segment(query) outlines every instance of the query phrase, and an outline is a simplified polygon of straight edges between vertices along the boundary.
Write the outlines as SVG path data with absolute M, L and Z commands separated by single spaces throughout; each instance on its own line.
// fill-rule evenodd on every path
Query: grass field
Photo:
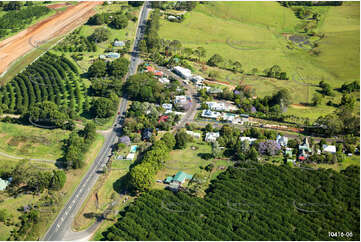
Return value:
M 114 201 L 120 199 L 120 195 L 115 189 L 115 185 L 118 180 L 125 175 L 129 171 L 129 167 L 132 163 L 132 161 L 120 160 L 113 160 L 111 168 L 106 175 L 100 177 L 90 194 L 77 215 L 73 223 L 73 229 L 77 231 L 83 230 L 87 228 L 94 223 L 96 218 L 93 216 L 87 216 L 93 214 L 100 214 Z M 114 211 L 118 210 L 126 204 L 121 201 L 114 207 Z M 97 210 L 95 200 L 95 193 L 98 193 L 99 201 Z M 118 214 L 112 214 L 107 218 L 111 218 Z
M 183 47 L 195 48 L 202 45 L 207 51 L 205 60 L 216 53 L 221 54 L 227 63 L 229 59 L 239 61 L 246 73 L 250 73 L 253 68 L 257 68 L 260 75 L 264 69 L 276 64 L 286 71 L 291 80 L 285 81 L 277 80 L 250 75 L 244 75 L 218 69 L 220 80 L 229 82 L 237 85 L 241 81 L 255 88 L 258 96 L 270 95 L 281 88 L 287 88 L 291 93 L 293 103 L 297 104 L 310 102 L 313 94 L 318 88 L 314 86 L 306 86 L 302 83 L 318 84 L 320 80 L 325 80 L 334 88 L 340 87 L 343 83 L 359 79 L 359 49 L 360 36 L 359 15 L 359 2 L 350 3 L 346 2 L 340 7 L 317 7 L 319 12 L 325 13 L 322 18 L 318 31 L 325 33 L 325 38 L 319 42 L 319 48 L 320 52 L 319 56 L 313 56 L 307 51 L 299 49 L 287 49 L 287 41 L 281 33 L 296 33 L 301 22 L 293 13 L 291 9 L 280 6 L 277 2 L 212 2 L 205 4 L 199 4 L 193 11 L 186 14 L 186 18 L 183 23 L 170 22 L 162 18 L 159 34 L 161 38 L 181 41 Z M 287 113 L 309 118 L 314 121 L 319 115 L 332 112 L 336 109 L 327 105 L 327 97 L 319 107 L 303 107 L 291 106 Z M 334 100 L 339 100 L 341 95 L 338 92 Z M 201 68 L 195 64 L 198 73 Z M 208 67 L 206 74 L 212 69 Z
M 330 168 L 335 170 L 338 171 L 342 170 L 348 167 L 349 166 L 353 165 L 360 166 L 360 156 L 354 155 L 350 157 L 347 157 L 345 161 L 341 163 L 331 164 L 333 165 L 327 164 L 321 164 L 315 165 L 315 167 L 326 168 L 326 169 Z
M 67 138 L 69 132 L 60 129 L 50 130 L 42 129 L 34 127 L 15 124 L 7 123 L 0 122 L 0 151 L 14 156 L 28 158 L 40 158 L 52 160 L 56 160 L 62 156 L 62 141 Z

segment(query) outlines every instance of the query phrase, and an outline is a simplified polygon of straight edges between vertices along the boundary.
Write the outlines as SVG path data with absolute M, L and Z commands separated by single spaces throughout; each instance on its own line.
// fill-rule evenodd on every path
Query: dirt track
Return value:
M 28 52 L 35 48 L 42 43 L 44 43 L 55 37 L 59 36 L 73 29 L 77 26 L 85 21 L 91 16 L 95 14 L 94 7 L 102 3 L 103 2 L 80 2 L 79 4 L 69 7 L 63 12 L 54 15 L 26 29 L 11 37 L 0 42 L 0 74 L 7 70 L 11 63 Z

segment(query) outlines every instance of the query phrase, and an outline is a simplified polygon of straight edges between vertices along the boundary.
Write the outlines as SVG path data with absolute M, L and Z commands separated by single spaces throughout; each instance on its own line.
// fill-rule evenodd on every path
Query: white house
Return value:
M 114 40 L 113 46 L 116 47 L 121 47 L 125 46 L 125 43 L 122 41 L 116 40 L 115 42 Z
M 221 113 L 215 111 L 209 110 L 203 110 L 201 116 L 205 118 L 217 119 L 218 118 L 221 116 Z
M 254 143 L 257 139 L 256 138 L 244 137 L 240 137 L 240 139 L 242 142 L 247 141 L 250 143 L 248 144 L 253 144 L 253 141 Z
M 200 138 L 201 136 L 201 134 L 199 133 L 187 130 L 186 133 L 191 136 L 195 138 Z
M 192 76 L 191 70 L 190 70 L 186 68 L 184 68 L 180 66 L 177 66 L 173 68 L 173 71 L 181 77 L 185 79 L 189 80 Z
M 282 136 L 278 134 L 276 138 L 276 142 L 281 146 L 287 146 L 288 142 L 288 137 Z
M 214 142 L 218 139 L 220 135 L 219 132 L 210 132 L 206 133 L 205 141 L 208 142 Z
M 173 105 L 169 103 L 164 103 L 163 105 L 162 103 L 162 108 L 164 108 L 166 110 L 172 110 L 172 107 Z
M 223 121 L 229 122 L 234 124 L 238 123 L 242 124 L 243 123 L 239 116 L 235 114 L 229 113 L 223 113 L 222 117 Z
M 212 110 L 218 111 L 222 111 L 226 110 L 226 106 L 225 103 L 221 102 L 206 102 L 206 105 L 207 103 L 209 109 Z
M 336 153 L 336 146 L 332 145 L 328 145 L 324 144 L 322 147 L 323 152 L 325 152 L 332 153 L 332 154 Z
M 223 93 L 223 90 L 219 88 L 214 88 L 210 87 L 212 88 L 207 89 L 207 93 L 214 94 Z
M 167 78 L 163 77 L 158 79 L 159 81 L 160 82 L 164 84 L 169 84 L 170 82 L 171 81 Z
M 135 153 L 129 153 L 126 158 L 126 160 L 134 160 L 135 156 Z

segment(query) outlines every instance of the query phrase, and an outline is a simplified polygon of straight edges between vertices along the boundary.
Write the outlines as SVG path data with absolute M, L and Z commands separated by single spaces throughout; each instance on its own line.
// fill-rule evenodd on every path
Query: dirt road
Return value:
M 80 2 L 79 4 L 69 7 L 64 11 L 54 15 L 26 29 L 11 37 L 0 42 L 0 74 L 6 71 L 10 64 L 18 58 L 23 56 L 27 53 L 41 44 L 46 42 L 53 38 L 61 35 L 73 29 L 85 21 L 91 16 L 95 14 L 94 7 L 102 3 L 103 2 Z

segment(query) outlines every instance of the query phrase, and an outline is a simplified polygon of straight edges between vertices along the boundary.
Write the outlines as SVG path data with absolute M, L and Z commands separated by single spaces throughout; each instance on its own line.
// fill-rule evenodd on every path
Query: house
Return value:
M 164 122 L 168 120 L 169 116 L 165 115 L 163 115 L 159 118 L 158 123 Z
M 278 134 L 276 138 L 276 142 L 282 147 L 286 147 L 288 143 L 288 137 L 282 136 Z
M 174 72 L 178 75 L 184 79 L 185 79 L 189 80 L 192 76 L 191 70 L 190 70 L 186 68 L 184 68 L 180 66 L 177 66 L 173 68 L 173 72 Z
M 186 133 L 191 136 L 195 138 L 200 138 L 201 136 L 201 134 L 199 133 L 187 130 Z
M 240 114 L 240 115 L 242 122 L 249 122 L 249 115 L 245 114 Z
M 209 110 L 203 110 L 201 116 L 205 118 L 215 119 L 219 118 L 221 114 L 218 112 L 213 111 Z
M 170 82 L 170 80 L 168 78 L 162 77 L 158 79 L 159 81 L 160 82 L 164 84 L 169 84 Z
M 146 72 L 153 72 L 151 73 L 155 72 L 155 68 L 149 65 L 147 66 L 146 67 Z
M 194 75 L 193 77 L 192 75 L 191 81 L 196 85 L 202 85 L 204 80 L 205 80 L 204 78 L 198 75 Z
M 237 123 L 241 123 L 241 124 L 243 123 L 239 116 L 235 114 L 229 113 L 223 113 L 222 117 L 223 121 L 235 124 Z
M 299 150 L 302 154 L 302 152 L 306 154 L 307 154 L 307 153 L 312 151 L 309 145 L 308 139 L 306 138 L 305 138 L 302 144 L 299 145 Z
M 181 96 L 175 96 L 175 100 L 174 102 L 177 107 L 180 107 L 186 109 L 188 104 L 189 104 L 190 100 L 190 98 L 184 95 L 179 95 Z
M 172 110 L 172 104 L 168 103 L 164 103 L 166 104 L 162 104 L 162 108 L 164 108 L 166 110 Z
M 125 43 L 123 41 L 119 41 L 117 40 L 113 42 L 113 46 L 116 47 L 121 47 L 125 46 Z
M 0 179 L 0 191 L 4 191 L 6 188 L 10 183 L 10 181 L 9 180 L 5 180 L 1 178 Z
M 323 152 L 326 152 L 334 154 L 336 153 L 336 146 L 332 145 L 328 145 L 324 144 L 322 147 Z
M 129 153 L 126 158 L 126 160 L 134 160 L 135 156 L 135 153 Z
M 212 94 L 216 94 L 223 93 L 223 90 L 219 88 L 209 88 L 208 90 L 207 88 L 207 93 Z
M 119 142 L 122 143 L 127 144 L 125 145 L 130 145 L 131 141 L 129 136 L 123 136 L 119 138 Z
M 209 132 L 207 133 L 206 134 L 205 141 L 208 142 L 215 142 L 220 136 L 219 132 Z
M 248 142 L 250 145 L 254 143 L 257 139 L 256 138 L 246 137 L 241 137 L 239 138 L 242 142 L 247 141 L 248 141 Z
M 208 105 L 208 108 L 211 110 L 219 111 L 223 111 L 226 110 L 226 106 L 225 103 L 221 102 L 206 102 L 206 105 Z
M 161 77 L 165 74 L 161 71 L 155 71 L 154 75 L 160 77 Z
M 177 172 L 175 176 L 173 178 L 172 182 L 177 182 L 181 184 L 182 184 L 187 180 L 191 180 L 193 176 L 186 173 L 182 171 L 178 171 L 180 172 Z
M 145 128 L 147 129 L 143 129 L 142 135 L 142 139 L 145 140 L 149 140 L 152 136 L 152 132 L 154 131 L 150 128 Z
M 112 52 L 108 52 L 110 53 L 105 53 L 106 58 L 119 58 L 120 56 L 120 54 L 118 53 Z

